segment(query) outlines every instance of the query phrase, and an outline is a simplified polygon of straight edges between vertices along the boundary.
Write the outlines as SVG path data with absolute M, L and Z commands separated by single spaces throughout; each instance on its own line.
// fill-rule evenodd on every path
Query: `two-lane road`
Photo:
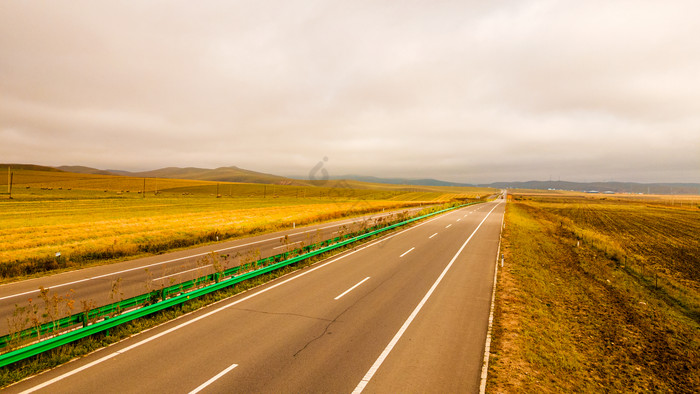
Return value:
M 11 387 L 7 391 L 41 390 L 51 392 L 235 392 L 478 392 L 493 281 L 504 203 L 497 201 L 452 211 L 356 248 L 250 291 L 198 311 Z

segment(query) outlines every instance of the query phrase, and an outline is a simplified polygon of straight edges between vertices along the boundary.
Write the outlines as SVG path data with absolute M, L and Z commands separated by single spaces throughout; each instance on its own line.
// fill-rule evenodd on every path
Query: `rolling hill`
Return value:
M 139 177 L 150 177 L 167 178 L 186 179 L 210 181 L 251 183 L 272 184 L 293 185 L 291 184 L 306 185 L 307 183 L 279 176 L 239 168 L 234 166 L 209 169 L 191 167 L 182 168 L 178 167 L 169 167 L 151 171 L 128 173 L 123 174 L 125 175 Z
M 52 167 L 38 165 L 28 164 L 19 164 L 12 163 L 8 164 L 0 164 L 0 172 L 5 173 L 7 172 L 8 166 L 13 170 L 25 170 L 40 171 L 57 172 L 61 172 L 62 170 Z
M 117 175 L 107 170 L 101 170 L 94 168 L 83 166 L 60 166 L 54 168 L 62 171 L 76 173 L 85 174 L 108 175 Z
M 248 170 L 233 166 L 210 169 L 191 167 L 169 167 L 148 171 L 134 172 L 119 170 L 104 170 L 83 166 L 61 166 L 50 169 L 74 173 L 87 174 L 126 176 L 142 178 L 158 178 L 181 179 L 221 182 L 255 183 L 266 184 L 293 185 L 309 185 L 309 183 L 304 181 L 296 180 L 274 175 Z

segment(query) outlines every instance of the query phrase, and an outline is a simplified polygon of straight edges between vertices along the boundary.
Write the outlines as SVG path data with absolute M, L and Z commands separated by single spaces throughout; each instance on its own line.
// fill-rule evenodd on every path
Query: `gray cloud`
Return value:
M 325 155 L 332 174 L 357 173 L 385 176 L 430 177 L 463 182 L 556 178 L 576 180 L 700 181 L 700 28 L 695 20 L 700 7 L 695 1 L 409 1 L 288 1 L 118 2 L 2 2 L 0 15 L 0 162 L 31 162 L 50 165 L 81 164 L 103 168 L 148 169 L 170 165 L 212 167 L 230 165 L 282 174 L 304 174 Z

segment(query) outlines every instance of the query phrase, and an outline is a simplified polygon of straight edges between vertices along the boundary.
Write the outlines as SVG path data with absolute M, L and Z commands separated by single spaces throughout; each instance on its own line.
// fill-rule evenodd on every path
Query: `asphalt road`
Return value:
M 19 306 L 26 306 L 30 298 L 43 310 L 43 301 L 38 299 L 39 287 L 42 286 L 50 291 L 49 295 L 65 297 L 68 293 L 75 302 L 73 313 L 81 312 L 81 301 L 86 301 L 94 307 L 105 305 L 157 289 L 190 280 L 215 272 L 210 262 L 204 260 L 211 252 L 228 257 L 221 259 L 224 270 L 242 263 L 279 254 L 299 247 L 302 242 L 307 245 L 336 237 L 341 234 L 359 230 L 363 222 L 372 227 L 378 219 L 391 220 L 403 212 L 414 213 L 426 207 L 413 208 L 384 212 L 348 219 L 292 229 L 195 248 L 107 265 L 94 267 L 37 278 L 8 284 L 0 285 L 0 335 L 6 335 L 9 331 L 7 320 Z M 64 312 L 61 317 L 69 315 L 67 308 L 63 308 Z
M 388 393 L 409 392 L 478 392 L 500 231 L 505 204 L 499 200 L 446 213 L 366 244 L 252 290 L 170 322 L 10 387 L 7 392 L 38 390 L 55 393 L 90 392 L 140 393 L 147 392 L 187 393 L 198 392 L 270 392 L 281 393 L 318 392 L 349 393 L 355 391 Z

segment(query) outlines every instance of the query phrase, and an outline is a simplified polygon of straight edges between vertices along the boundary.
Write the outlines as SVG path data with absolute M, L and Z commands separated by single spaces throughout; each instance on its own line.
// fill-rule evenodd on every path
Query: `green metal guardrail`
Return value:
M 0 337 L 0 349 L 7 347 L 12 342 L 20 342 L 72 327 L 82 323 L 84 327 L 91 321 L 95 321 L 105 317 L 109 317 L 139 305 L 144 305 L 166 299 L 174 294 L 178 294 L 205 283 L 211 283 L 249 269 L 253 267 L 258 267 L 285 260 L 291 256 L 309 252 L 318 248 L 324 247 L 349 238 L 357 234 L 346 234 L 346 235 L 330 239 L 287 252 L 268 257 L 227 269 L 222 272 L 210 274 L 191 280 L 139 295 L 113 303 L 82 312 L 20 331 Z M 382 226 L 374 226 L 366 231 L 374 231 Z
M 226 270 L 221 273 L 210 274 L 202 277 L 131 298 L 54 321 L 21 332 L 22 338 L 31 338 L 83 323 L 83 327 L 0 355 L 0 368 L 8 365 L 72 342 L 101 332 L 136 319 L 234 285 L 241 282 L 324 253 L 401 226 L 432 216 L 477 203 L 469 203 L 438 211 L 369 231 L 363 234 L 342 240 L 347 236 L 338 237 L 305 247 L 300 250 L 308 252 L 286 259 L 292 252 L 280 254 Z M 19 338 L 11 334 L 0 338 L 4 347 L 11 341 Z M 242 274 L 221 280 L 246 269 L 260 266 L 264 267 Z M 119 311 L 143 304 L 146 306 L 120 314 L 113 315 Z M 216 283 L 188 292 L 184 291 L 206 282 Z M 87 324 L 91 321 L 103 317 L 111 317 L 92 324 Z M 172 294 L 180 294 L 173 297 L 167 298 Z M 321 246 L 318 250 L 311 248 Z

